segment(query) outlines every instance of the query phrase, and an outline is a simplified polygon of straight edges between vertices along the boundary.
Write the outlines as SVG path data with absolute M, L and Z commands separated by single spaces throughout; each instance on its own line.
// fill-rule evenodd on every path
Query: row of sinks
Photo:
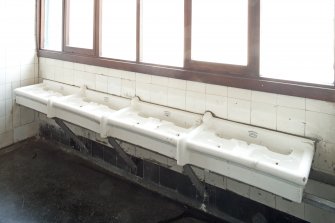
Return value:
M 46 114 L 50 118 L 56 117 L 99 133 L 103 137 L 114 137 L 145 148 L 177 160 L 178 165 L 191 164 L 232 178 L 271 192 L 296 202 L 301 202 L 304 187 L 308 178 L 314 153 L 315 144 L 313 140 L 234 122 L 214 117 L 209 111 L 201 115 L 141 101 L 137 98 L 129 99 L 55 82 L 45 80 L 44 83 L 15 89 L 17 103 Z

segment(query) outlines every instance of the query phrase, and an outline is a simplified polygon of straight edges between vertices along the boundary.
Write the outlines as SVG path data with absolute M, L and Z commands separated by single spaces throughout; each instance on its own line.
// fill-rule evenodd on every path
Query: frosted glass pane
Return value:
M 93 49 L 93 40 L 94 6 L 94 0 L 69 0 L 69 35 L 68 46 L 89 49 Z
M 248 20 L 248 0 L 192 0 L 192 54 L 191 56 L 192 60 L 221 63 L 226 64 L 247 65 Z
M 62 0 L 45 0 L 44 11 L 45 12 L 44 19 L 45 17 L 44 24 L 44 49 L 59 51 L 63 50 L 62 49 Z
M 325 84 L 329 84 L 333 83 L 334 44 L 334 0 L 265 0 L 261 2 L 261 32 L 260 71 L 262 76 L 266 77 L 289 80 Z
M 180 0 L 143 0 L 142 17 L 142 54 L 141 61 L 149 63 L 174 66 L 183 66 L 184 44 L 184 1 Z
M 103 0 L 102 3 L 102 56 L 110 58 L 136 61 L 136 10 L 137 0 Z

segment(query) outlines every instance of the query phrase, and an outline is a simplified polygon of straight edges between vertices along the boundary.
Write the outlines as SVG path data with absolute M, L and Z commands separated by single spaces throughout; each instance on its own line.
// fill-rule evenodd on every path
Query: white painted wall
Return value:
M 35 0 L 0 0 L 0 148 L 21 140 L 37 133 L 37 124 L 34 122 L 35 118 L 35 112 L 26 108 L 16 106 L 14 100 L 13 91 L 16 87 L 34 84 L 38 76 L 38 61 L 36 56 L 35 31 Z

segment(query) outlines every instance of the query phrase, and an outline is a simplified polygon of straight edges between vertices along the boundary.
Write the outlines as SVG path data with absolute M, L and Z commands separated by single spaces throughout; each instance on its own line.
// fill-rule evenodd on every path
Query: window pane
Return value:
M 69 0 L 69 27 L 68 46 L 89 49 L 93 49 L 93 40 L 94 6 L 94 0 Z
M 44 44 L 43 42 L 44 49 L 59 51 L 63 50 L 62 49 L 62 0 L 45 0 L 44 5 L 44 38 Z
M 178 0 L 143 0 L 142 17 L 142 61 L 144 62 L 164 65 L 177 66 L 183 66 L 184 36 L 184 1 Z
M 324 84 L 330 84 L 333 82 L 334 44 L 334 0 L 265 0 L 261 2 L 261 41 L 260 62 L 261 75 L 265 77 Z
M 102 0 L 102 56 L 111 58 L 129 60 L 136 60 L 136 12 L 137 0 Z
M 208 62 L 213 62 L 226 64 L 247 65 L 248 19 L 248 0 L 192 0 L 192 52 L 191 59 L 194 60 Z

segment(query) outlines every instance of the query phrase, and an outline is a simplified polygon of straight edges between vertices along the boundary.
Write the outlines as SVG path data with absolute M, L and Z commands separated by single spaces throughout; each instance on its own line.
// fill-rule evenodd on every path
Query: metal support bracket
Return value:
M 69 127 L 63 122 L 64 121 L 58 118 L 54 118 L 55 122 L 65 131 L 65 133 L 69 135 L 71 139 L 75 141 L 75 142 L 79 147 L 81 152 L 82 151 L 86 153 L 86 154 L 90 152 L 89 151 L 84 143 L 79 139 L 77 135 L 73 133 Z
M 108 137 L 108 141 L 110 145 L 114 148 L 117 153 L 125 162 L 131 169 L 133 171 L 136 173 L 137 171 L 137 166 L 134 162 L 129 156 L 120 146 L 115 139 L 116 138 L 110 137 Z
M 204 202 L 206 200 L 208 196 L 204 185 L 199 179 L 193 170 L 191 166 L 192 165 L 186 164 L 183 168 L 183 172 L 188 176 L 192 183 L 195 187 Z

